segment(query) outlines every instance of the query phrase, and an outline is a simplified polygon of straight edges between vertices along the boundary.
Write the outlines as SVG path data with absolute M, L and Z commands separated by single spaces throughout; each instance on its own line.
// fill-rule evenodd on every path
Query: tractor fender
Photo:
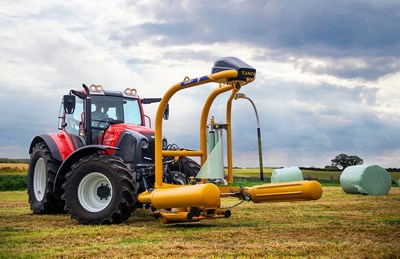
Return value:
M 42 134 L 44 135 L 37 136 L 33 139 L 29 148 L 29 153 L 30 155 L 33 151 L 33 148 L 36 144 L 41 142 L 45 142 L 49 149 L 53 158 L 61 163 L 62 161 L 62 157 L 60 153 L 59 149 L 55 141 L 51 135 L 49 134 Z
M 56 175 L 55 181 L 53 189 L 54 192 L 62 192 L 62 183 L 63 185 L 65 175 L 70 171 L 73 164 L 77 162 L 82 158 L 90 155 L 100 151 L 104 151 L 106 154 L 106 151 L 111 149 L 114 150 L 119 150 L 119 148 L 114 147 L 110 146 L 100 145 L 88 145 L 74 151 L 64 160 L 59 169 Z

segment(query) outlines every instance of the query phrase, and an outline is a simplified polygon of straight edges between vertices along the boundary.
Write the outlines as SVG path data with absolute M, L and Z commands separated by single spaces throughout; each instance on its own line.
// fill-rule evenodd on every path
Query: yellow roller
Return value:
M 322 188 L 318 181 L 296 181 L 294 182 L 289 182 L 273 184 L 259 185 L 251 187 L 246 190 L 250 195 L 251 200 L 255 203 L 269 202 L 292 201 L 318 200 L 322 195 Z
M 226 218 L 230 217 L 231 213 L 230 210 L 224 209 L 212 209 L 208 210 L 198 210 L 196 214 L 189 211 L 181 211 L 177 210 L 165 211 L 159 211 L 160 215 L 159 214 L 161 223 L 165 224 L 183 222 L 190 222 L 199 221 L 205 219 L 213 219 Z
M 211 183 L 206 184 L 190 185 L 185 185 L 179 186 L 172 188 L 158 188 L 152 191 L 147 191 L 140 194 L 138 198 L 141 203 L 150 203 L 153 207 L 157 209 L 178 208 L 197 207 L 202 208 L 218 208 L 220 204 L 220 192 L 219 188 L 215 185 Z

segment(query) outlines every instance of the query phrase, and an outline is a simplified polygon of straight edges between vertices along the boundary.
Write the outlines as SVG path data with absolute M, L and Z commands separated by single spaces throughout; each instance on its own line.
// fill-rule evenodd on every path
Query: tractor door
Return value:
M 63 107 L 63 103 L 61 103 L 60 111 L 59 116 L 59 129 L 64 130 L 69 136 L 73 144 L 76 149 L 81 147 L 85 145 L 85 140 L 83 137 L 83 127 L 82 123 L 83 119 L 82 115 L 83 113 L 83 102 L 80 98 L 76 98 L 76 104 L 74 112 L 71 114 L 65 114 Z

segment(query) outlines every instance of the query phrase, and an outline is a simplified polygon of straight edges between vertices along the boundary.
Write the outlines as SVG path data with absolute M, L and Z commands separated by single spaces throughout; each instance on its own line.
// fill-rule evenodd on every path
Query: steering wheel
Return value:
M 112 118 L 103 118 L 105 119 L 101 119 L 98 124 L 97 126 L 100 128 L 107 128 L 109 125 L 106 124 L 111 124 L 112 120 L 113 121 L 115 120 Z M 103 122 L 105 127 L 101 127 L 101 125 Z

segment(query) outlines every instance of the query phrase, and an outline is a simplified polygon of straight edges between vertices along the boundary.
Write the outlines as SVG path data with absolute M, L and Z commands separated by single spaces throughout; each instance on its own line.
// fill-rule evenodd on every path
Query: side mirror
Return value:
M 75 109 L 76 101 L 76 99 L 74 95 L 64 95 L 63 102 L 64 106 L 64 110 L 66 114 L 73 114 Z
M 167 104 L 166 109 L 165 107 L 163 118 L 166 120 L 170 119 L 169 118 L 169 104 Z

